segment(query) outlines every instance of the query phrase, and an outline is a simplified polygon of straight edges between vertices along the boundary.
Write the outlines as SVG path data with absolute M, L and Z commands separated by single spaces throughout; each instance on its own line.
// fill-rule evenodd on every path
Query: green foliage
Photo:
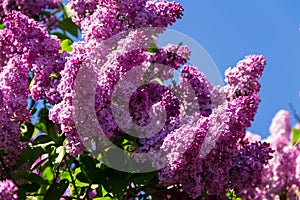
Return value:
M 292 131 L 291 145 L 296 145 L 300 140 L 300 130 L 295 128 L 293 128 Z
M 151 41 L 148 46 L 147 51 L 151 53 L 159 53 L 159 51 L 157 45 L 153 42 L 155 41 Z
M 62 49 L 61 48 L 60 53 L 64 52 L 64 51 L 68 52 L 72 52 L 73 50 L 72 46 L 72 42 L 68 39 L 65 39 L 60 42 Z
M 44 200 L 59 200 L 60 198 L 64 193 L 68 187 L 69 185 L 69 181 L 66 179 L 61 180 L 59 183 L 53 183 L 48 189 L 45 195 Z
M 58 23 L 58 27 L 62 30 L 66 31 L 70 34 L 76 37 L 78 37 L 78 26 L 73 22 L 71 18 L 66 18 L 62 21 L 59 21 Z
M 236 195 L 234 190 L 228 190 L 226 194 L 227 199 L 226 197 L 226 199 L 229 200 L 243 200 L 240 198 L 236 196 L 238 195 Z
M 4 24 L 0 24 L 0 30 L 2 30 L 6 27 L 5 26 Z

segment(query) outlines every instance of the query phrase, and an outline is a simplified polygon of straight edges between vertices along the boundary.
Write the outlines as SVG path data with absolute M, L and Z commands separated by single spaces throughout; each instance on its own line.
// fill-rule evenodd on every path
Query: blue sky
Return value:
M 265 139 L 269 134 L 269 126 L 274 115 L 278 110 L 283 109 L 290 111 L 289 103 L 292 103 L 300 115 L 300 99 L 299 97 L 300 85 L 299 79 L 300 75 L 300 34 L 299 30 L 300 22 L 300 0 L 294 0 L 284 1 L 262 0 L 241 1 L 236 0 L 226 1 L 220 1 L 212 0 L 208 1 L 192 0 L 182 0 L 178 1 L 183 5 L 185 9 L 183 18 L 173 25 L 172 29 L 183 33 L 194 39 L 205 48 L 215 62 L 224 78 L 224 72 L 227 67 L 235 66 L 236 62 L 241 59 L 246 55 L 255 53 L 264 55 L 267 61 L 267 65 L 261 81 L 262 86 L 260 94 L 262 101 L 250 131 L 262 135 Z M 295 124 L 296 120 L 292 116 L 292 123 Z

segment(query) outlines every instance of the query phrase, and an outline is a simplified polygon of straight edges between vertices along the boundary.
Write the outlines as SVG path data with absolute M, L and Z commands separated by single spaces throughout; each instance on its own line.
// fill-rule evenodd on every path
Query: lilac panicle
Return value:
M 247 95 L 253 92 L 258 93 L 261 87 L 259 81 L 258 83 L 258 78 L 262 77 L 262 73 L 266 64 L 266 60 L 265 62 L 263 55 L 250 55 L 248 56 L 247 56 L 242 60 L 238 62 L 235 68 L 228 68 L 225 72 L 225 77 L 226 75 L 225 81 L 229 84 L 226 86 L 227 94 L 228 92 L 227 97 L 230 99 L 235 98 L 239 96 Z
M 30 16 L 28 17 L 33 18 L 37 19 L 40 12 L 45 9 L 55 9 L 59 8 L 59 3 L 62 1 L 58 0 L 45 0 L 41 1 L 29 0 L 3 0 L 1 1 L 0 2 L 0 22 L 2 22 L 4 17 L 11 13 L 13 11 L 19 11 L 25 15 Z
M 34 100 L 42 99 L 46 99 L 52 104 L 59 101 L 60 97 L 56 89 L 60 78 L 59 72 L 63 69 L 66 54 L 60 54 L 59 51 L 61 49 L 59 41 L 56 36 L 49 36 L 44 28 L 35 21 L 31 19 L 19 12 L 13 11 L 12 13 L 8 14 L 4 21 L 6 28 L 0 31 L 0 52 L 1 56 L 0 62 L 1 66 L 5 66 L 11 57 L 19 56 L 26 65 L 28 71 L 34 72 L 34 78 L 31 89 L 31 94 Z

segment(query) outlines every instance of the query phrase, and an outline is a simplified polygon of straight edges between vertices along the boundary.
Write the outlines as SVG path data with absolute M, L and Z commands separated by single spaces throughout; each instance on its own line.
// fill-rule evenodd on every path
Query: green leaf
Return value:
M 131 181 L 129 178 L 128 174 L 124 172 L 122 172 L 109 168 L 110 169 L 106 169 L 102 174 L 104 180 L 102 183 L 103 186 L 106 191 L 109 192 L 113 193 L 117 195 L 122 196 L 127 187 Z
M 60 147 L 56 148 L 56 152 L 58 155 L 55 159 L 54 164 L 58 164 L 59 165 L 62 161 L 65 155 L 66 151 L 64 147 L 62 146 L 58 146 Z
M 27 183 L 23 186 L 22 187 L 28 192 L 37 192 L 39 190 L 40 186 L 39 184 L 35 183 Z
M 68 171 L 65 171 L 61 173 L 60 172 L 59 176 L 61 180 L 64 179 L 66 179 L 70 181 L 71 183 L 72 180 Z
M 51 153 L 52 149 L 51 148 L 52 145 L 55 145 L 55 142 L 47 135 L 40 135 L 31 143 L 29 143 L 29 144 L 23 152 L 22 152 L 16 165 L 16 169 L 20 167 L 24 164 L 27 163 L 28 165 L 32 165 L 35 160 L 42 155 L 47 153 Z
M 48 185 L 49 183 L 43 179 L 43 178 L 38 175 L 37 174 L 25 171 L 20 171 L 15 174 L 14 178 L 19 179 L 23 179 L 28 181 L 32 183 L 35 183 L 41 185 Z
M 35 123 L 34 126 L 38 129 L 44 133 L 47 133 L 47 128 L 46 124 L 42 122 L 37 122 L 39 123 Z
M 43 174 L 43 178 L 49 182 L 53 182 L 52 181 L 54 178 L 54 174 L 52 168 L 49 166 L 48 166 L 44 169 Z
M 52 123 L 50 125 L 49 123 L 48 130 L 48 134 L 53 140 L 57 138 L 56 130 L 55 125 L 56 124 Z
M 92 181 L 88 178 L 90 177 L 88 177 L 82 172 L 80 172 L 80 173 L 76 175 L 76 180 L 77 178 L 80 182 L 85 183 L 91 183 Z
M 81 157 L 79 161 L 81 165 L 80 166 L 82 173 L 82 175 L 77 174 L 81 180 L 85 180 L 81 182 L 85 182 L 87 181 L 92 184 L 92 179 L 95 175 L 96 167 L 94 160 L 90 156 Z
M 70 39 L 68 40 L 72 41 L 70 37 L 69 38 L 66 34 L 59 32 L 52 32 L 51 34 L 55 35 L 61 40 Z
M 18 200 L 26 200 L 26 190 L 25 189 L 20 187 L 18 190 Z
M 149 183 L 157 174 L 156 170 L 155 172 L 151 172 L 140 174 L 133 174 L 131 178 L 133 178 L 133 182 L 136 184 L 145 185 Z
M 5 150 L 1 149 L 0 150 L 0 155 L 2 155 L 7 154 Z
M 32 143 L 32 147 L 35 148 L 39 148 L 39 147 L 43 149 L 46 152 L 51 153 L 52 149 L 51 151 L 51 146 L 56 144 L 55 143 L 48 135 L 41 135 L 37 137 Z
M 66 179 L 64 179 L 59 182 L 61 183 L 53 183 L 48 189 L 45 195 L 44 200 L 59 200 L 66 190 L 67 189 L 69 185 L 69 181 Z
M 151 41 L 148 46 L 147 51 L 147 52 L 154 53 L 159 53 L 159 50 L 157 46 L 154 42 L 155 41 Z
M 34 131 L 34 125 L 30 123 L 26 124 L 22 124 L 21 127 L 21 135 L 22 133 L 21 141 L 24 142 L 29 142 L 31 139 L 33 135 Z
M 30 146 L 28 146 L 21 154 L 15 167 L 17 169 L 22 166 L 26 163 L 30 166 L 31 165 L 32 165 L 35 160 L 42 155 L 46 153 L 42 148 L 34 148 Z
M 107 197 L 98 197 L 96 198 L 92 199 L 94 200 L 115 200 L 115 198 Z
M 6 27 L 5 26 L 4 24 L 0 24 L 0 30 L 2 30 Z
M 292 134 L 291 145 L 296 145 L 300 140 L 300 130 L 299 129 L 293 128 L 292 130 Z
M 61 30 L 69 32 L 70 34 L 76 37 L 78 37 L 78 32 L 79 28 L 78 27 L 71 19 L 72 18 L 66 18 L 62 21 L 59 21 L 58 26 Z
M 161 79 L 157 78 L 154 78 L 153 81 L 156 81 L 158 84 L 163 85 L 163 81 L 162 83 Z
M 68 52 L 72 52 L 73 50 L 72 46 L 72 42 L 68 39 L 64 39 L 66 40 L 63 40 L 60 44 L 62 48 L 59 52 L 61 53 L 65 51 Z
M 73 14 L 71 8 L 72 7 L 68 4 L 66 5 L 64 5 L 63 10 L 64 8 L 64 13 L 66 18 L 71 18 Z

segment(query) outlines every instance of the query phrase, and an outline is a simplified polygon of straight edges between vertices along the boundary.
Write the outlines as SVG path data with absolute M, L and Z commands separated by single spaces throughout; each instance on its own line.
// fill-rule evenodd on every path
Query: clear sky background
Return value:
M 204 1 L 202 0 L 176 0 L 183 5 L 185 9 L 183 18 L 170 28 L 183 33 L 194 39 L 205 48 L 215 62 L 224 78 L 224 72 L 226 68 L 235 66 L 236 62 L 249 54 L 263 54 L 267 62 L 267 66 L 261 79 L 262 88 L 260 94 L 262 101 L 254 121 L 248 131 L 262 135 L 265 139 L 269 134 L 269 126 L 273 117 L 278 110 L 283 109 L 290 111 L 289 103 L 292 103 L 300 116 L 300 100 L 299 96 L 300 86 L 300 34 L 299 30 L 300 22 L 300 0 L 281 1 L 267 0 L 253 0 L 249 1 L 231 0 L 227 1 L 215 0 Z M 291 116 L 293 126 L 296 122 L 295 118 Z

